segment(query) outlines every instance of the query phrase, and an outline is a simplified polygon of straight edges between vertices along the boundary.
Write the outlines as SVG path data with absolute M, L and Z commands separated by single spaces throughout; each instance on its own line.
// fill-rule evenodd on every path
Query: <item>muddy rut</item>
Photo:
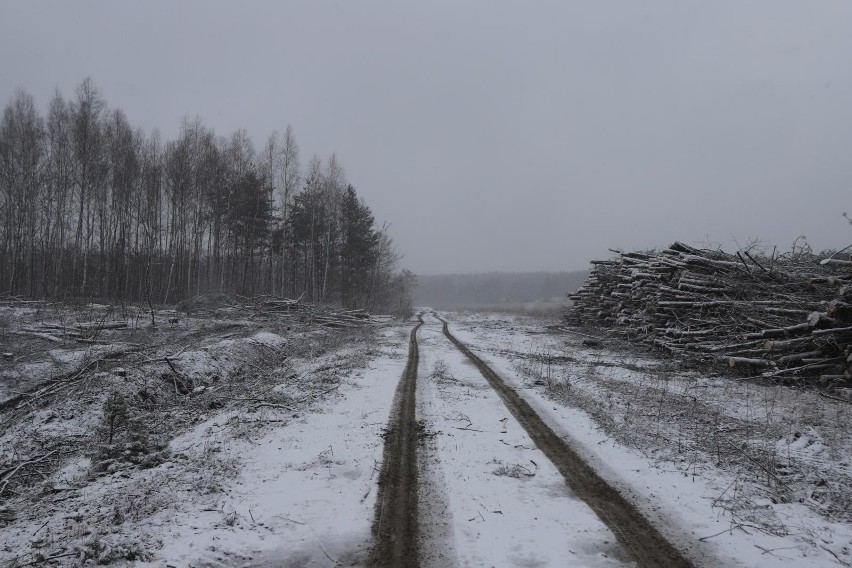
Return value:
M 417 464 L 418 426 L 416 420 L 416 386 L 419 357 L 416 333 L 424 323 L 421 317 L 419 322 L 412 330 L 410 336 L 408 360 L 395 395 L 389 423 L 385 435 L 382 470 L 380 475 L 373 531 L 375 544 L 370 565 L 374 567 L 389 568 L 418 567 Z
M 443 323 L 443 333 L 476 367 L 501 398 L 507 408 L 540 449 L 557 468 L 575 494 L 587 503 L 598 516 L 612 531 L 641 567 L 693 567 L 692 563 L 683 557 L 680 552 L 667 541 L 639 511 L 606 482 L 561 438 L 553 432 L 523 398 L 467 347 L 450 333 L 447 322 L 439 317 Z

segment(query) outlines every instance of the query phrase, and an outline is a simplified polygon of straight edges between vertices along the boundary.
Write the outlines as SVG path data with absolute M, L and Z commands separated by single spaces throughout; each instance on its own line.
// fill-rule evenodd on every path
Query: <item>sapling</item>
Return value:
M 102 471 L 112 467 L 117 467 L 117 462 L 128 462 L 148 467 L 156 464 L 159 460 L 161 447 L 150 439 L 145 424 L 135 416 L 124 395 L 114 390 L 108 397 L 104 404 L 101 425 L 98 431 L 99 443 L 94 457 L 95 469 Z

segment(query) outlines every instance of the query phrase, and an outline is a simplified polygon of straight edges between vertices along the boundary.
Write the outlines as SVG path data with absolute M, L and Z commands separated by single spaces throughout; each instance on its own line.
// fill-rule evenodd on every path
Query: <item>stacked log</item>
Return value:
M 852 383 L 852 261 L 847 254 L 825 258 L 810 253 L 767 258 L 740 252 L 733 255 L 720 251 L 698 249 L 676 242 L 667 249 L 648 253 L 617 251 L 614 258 L 592 262 L 589 278 L 581 289 L 567 296 L 574 302 L 565 319 L 571 323 L 592 324 L 606 328 L 613 335 L 648 344 L 682 358 L 723 363 L 736 369 L 773 378 L 818 380 L 823 384 Z

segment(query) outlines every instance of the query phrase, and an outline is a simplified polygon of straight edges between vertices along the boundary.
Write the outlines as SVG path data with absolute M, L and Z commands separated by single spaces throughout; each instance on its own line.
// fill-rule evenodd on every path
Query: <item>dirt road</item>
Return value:
M 552 431 L 527 402 L 465 345 L 453 336 L 445 320 L 427 315 L 427 361 L 444 364 L 435 354 L 461 362 L 466 358 L 486 381 L 478 384 L 472 379 L 442 381 L 430 375 L 435 385 L 430 394 L 422 378 L 420 387 L 432 400 L 444 396 L 430 416 L 415 416 L 424 403 L 418 404 L 418 365 L 422 364 L 416 335 L 424 324 L 423 317 L 410 334 L 408 363 L 399 384 L 385 439 L 384 458 L 373 531 L 376 544 L 371 565 L 383 567 L 449 566 L 458 563 L 487 565 L 500 555 L 489 549 L 516 538 L 513 550 L 523 550 L 526 555 L 537 546 L 552 547 L 550 558 L 558 558 L 557 547 L 598 549 L 602 565 L 636 565 L 646 567 L 684 567 L 693 566 L 628 501 L 594 472 L 565 441 Z M 418 438 L 425 425 L 433 429 L 430 436 L 444 436 L 444 442 L 420 446 L 420 452 L 452 469 L 450 486 L 437 491 L 443 494 L 443 523 L 456 526 L 445 531 L 448 542 L 419 542 L 428 537 L 420 524 L 437 524 L 432 497 L 418 506 L 418 483 L 425 484 L 424 473 L 434 486 L 434 472 L 419 472 L 417 466 L 428 462 L 422 454 L 418 463 Z M 447 503 L 471 498 L 478 504 L 488 496 L 470 497 L 470 491 L 501 483 L 509 477 L 521 477 L 520 485 L 538 474 L 537 481 L 520 488 L 524 498 L 513 500 L 504 488 L 490 491 L 502 499 L 499 511 L 483 506 L 472 519 L 453 519 L 448 511 L 461 509 Z M 554 521 L 522 538 L 513 534 L 513 523 L 544 523 L 549 518 Z M 570 500 L 553 488 L 553 482 L 561 477 L 570 489 Z M 620 546 L 614 550 L 600 531 L 614 535 Z M 520 554 L 504 560 L 519 566 L 534 560 L 522 560 Z M 464 548 L 474 541 L 484 550 L 469 554 Z M 581 512 L 575 500 L 582 500 L 594 514 Z M 525 437 L 519 444 L 506 443 L 508 436 Z M 527 466 L 510 463 L 522 453 Z M 450 429 L 463 430 L 468 437 L 460 439 Z M 546 484 L 556 499 L 539 492 Z M 452 420 L 468 420 L 464 427 L 454 427 Z M 434 549 L 459 550 L 448 554 L 434 554 Z M 442 326 L 444 344 L 438 342 L 438 326 Z M 481 518 L 483 522 L 473 531 L 470 526 Z M 494 513 L 489 523 L 481 513 Z M 492 456 L 492 462 L 478 459 L 484 455 Z M 594 523 L 605 524 L 595 534 Z M 598 565 L 598 559 L 590 555 L 588 561 Z M 499 418 L 506 409 L 512 417 Z M 585 515 L 600 521 L 580 520 Z M 586 538 L 573 533 L 588 533 Z
M 408 361 L 397 389 L 385 438 L 382 469 L 380 477 L 373 533 L 376 544 L 372 557 L 372 567 L 419 567 L 417 551 L 418 538 L 417 493 L 417 451 L 416 390 L 419 359 L 417 332 L 423 323 L 422 318 L 410 333 Z
M 521 396 L 505 382 L 473 352 L 451 334 L 447 321 L 440 318 L 443 323 L 443 333 L 474 365 L 498 394 L 507 408 L 539 448 L 557 468 L 570 488 L 595 511 L 598 516 L 632 554 L 640 567 L 687 567 L 692 566 L 637 510 L 578 456 L 567 441 L 555 434 Z

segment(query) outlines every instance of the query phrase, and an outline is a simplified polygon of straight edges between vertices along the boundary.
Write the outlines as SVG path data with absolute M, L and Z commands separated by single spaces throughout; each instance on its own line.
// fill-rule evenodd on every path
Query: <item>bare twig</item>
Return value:
M 25 466 L 41 462 L 58 452 L 58 450 L 54 450 L 30 460 L 22 462 L 3 477 L 2 481 L 2 485 L 0 485 L 0 496 L 4 493 L 6 488 L 11 481 L 12 477 Z

